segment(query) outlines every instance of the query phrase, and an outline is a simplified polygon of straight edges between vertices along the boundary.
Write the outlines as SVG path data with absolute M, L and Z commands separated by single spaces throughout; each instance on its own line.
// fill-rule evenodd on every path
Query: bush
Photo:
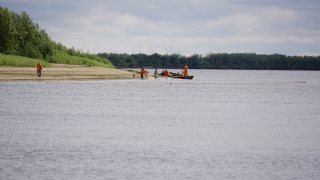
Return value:
M 35 67 L 38 63 L 39 62 L 44 66 L 50 66 L 50 63 L 47 62 L 43 60 L 29 58 L 20 56 L 12 55 L 7 55 L 0 53 L 0 66 L 8 66 L 25 67 Z
M 53 53 L 53 55 L 47 58 L 47 61 L 51 63 L 65 64 L 78 65 L 85 65 L 89 66 L 90 65 L 103 67 L 114 68 L 112 64 L 107 60 L 106 61 L 110 63 L 106 64 L 108 63 L 99 62 L 95 60 L 90 59 L 85 57 L 81 57 L 69 55 L 68 53 L 57 50 L 56 49 Z M 101 57 L 100 59 L 102 59 Z

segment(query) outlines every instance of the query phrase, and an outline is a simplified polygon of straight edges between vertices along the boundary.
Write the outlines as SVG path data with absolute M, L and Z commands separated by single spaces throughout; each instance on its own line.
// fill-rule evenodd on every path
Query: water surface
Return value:
M 196 76 L 193 80 L 130 80 L 48 82 L 0 83 L 0 179 L 320 179 L 320 174 L 320 90 L 320 71 L 258 71 L 236 70 L 195 70 L 189 69 L 189 73 Z M 180 70 L 169 70 L 175 72 Z

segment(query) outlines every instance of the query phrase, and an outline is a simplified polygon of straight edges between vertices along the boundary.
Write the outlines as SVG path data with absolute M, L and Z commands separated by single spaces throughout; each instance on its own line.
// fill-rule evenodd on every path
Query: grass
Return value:
M 0 53 L 0 66 L 7 66 L 24 67 L 35 67 L 38 63 L 39 62 L 44 66 L 50 66 L 50 63 L 46 61 L 38 59 L 34 59 L 20 56 L 12 55 L 8 55 Z
M 129 69 L 131 70 L 127 70 L 133 72 L 140 73 L 140 71 L 138 70 L 133 70 Z
M 50 62 L 51 63 L 67 64 L 76 65 L 85 65 L 89 66 L 90 65 L 104 67 L 110 68 L 114 68 L 114 67 L 107 59 L 103 59 L 98 57 L 90 57 L 91 59 L 85 57 L 73 56 L 70 55 L 64 52 L 57 50 L 56 49 L 53 53 L 53 55 L 46 60 Z
M 94 55 L 87 55 L 87 57 L 85 57 L 73 56 L 61 51 L 57 50 L 55 50 L 52 56 L 51 56 L 44 60 L 36 59 L 13 55 L 8 55 L 0 53 L 0 66 L 5 66 L 26 67 L 35 67 L 39 61 L 43 66 L 50 66 L 50 63 L 66 64 L 75 65 L 85 65 L 89 66 L 90 65 L 104 67 L 110 68 L 114 68 L 114 66 L 106 59 L 101 58 Z

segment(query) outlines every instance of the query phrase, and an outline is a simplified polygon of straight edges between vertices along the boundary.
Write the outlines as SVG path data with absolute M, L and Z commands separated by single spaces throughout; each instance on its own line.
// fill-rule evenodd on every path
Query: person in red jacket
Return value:
M 142 81 L 144 78 L 144 71 L 145 73 L 144 68 L 142 68 L 140 72 L 141 78 Z
M 37 66 L 37 71 L 38 77 L 41 77 L 42 66 L 41 63 L 38 63 Z

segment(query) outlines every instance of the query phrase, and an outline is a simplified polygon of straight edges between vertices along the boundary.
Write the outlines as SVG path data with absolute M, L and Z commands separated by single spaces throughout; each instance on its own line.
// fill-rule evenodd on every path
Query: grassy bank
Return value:
M 96 57 L 91 57 L 91 59 L 85 57 L 73 56 L 61 51 L 55 50 L 53 53 L 53 55 L 49 57 L 45 60 L 36 59 L 19 56 L 13 55 L 8 55 L 0 53 L 0 66 L 5 66 L 26 67 L 35 67 L 39 61 L 43 66 L 50 66 L 50 63 L 66 64 L 75 65 L 85 65 L 89 66 L 90 65 L 104 67 L 110 68 L 114 68 L 114 67 L 107 59 Z M 92 59 L 95 58 L 95 60 Z
M 8 55 L 0 53 L 0 66 L 8 66 L 25 67 L 35 67 L 39 61 L 43 66 L 50 66 L 50 63 L 43 60 L 35 59 L 24 57 L 13 55 Z
M 90 65 L 104 67 L 110 68 L 114 68 L 114 66 L 106 59 L 100 58 L 96 56 L 94 57 L 90 57 L 90 59 L 86 57 L 75 56 L 69 55 L 70 54 L 58 50 L 54 50 L 53 55 L 47 58 L 47 61 L 51 63 L 65 64 L 78 65 L 85 65 L 89 66 Z

